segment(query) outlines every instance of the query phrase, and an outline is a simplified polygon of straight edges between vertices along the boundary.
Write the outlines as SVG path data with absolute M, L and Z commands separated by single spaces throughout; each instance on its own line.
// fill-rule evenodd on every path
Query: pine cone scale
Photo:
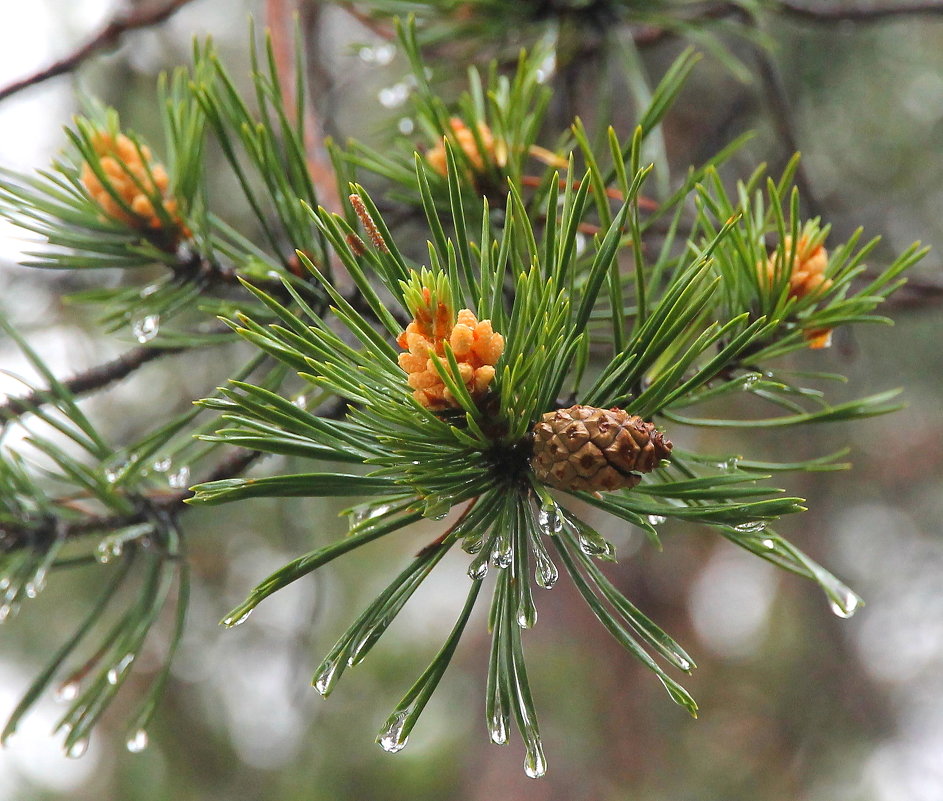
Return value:
M 638 473 L 651 471 L 670 455 L 672 444 L 650 423 L 616 408 L 607 410 L 579 405 L 546 413 L 532 429 L 534 435 L 532 465 L 538 479 L 551 486 L 570 491 L 607 491 L 635 487 L 641 479 Z

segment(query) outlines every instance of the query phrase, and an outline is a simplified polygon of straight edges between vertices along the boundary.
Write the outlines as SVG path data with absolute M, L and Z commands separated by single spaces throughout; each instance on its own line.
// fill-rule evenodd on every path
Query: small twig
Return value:
M 638 200 L 639 208 L 646 211 L 655 211 L 659 209 L 659 203 L 651 198 L 639 195 Z M 538 176 L 532 176 L 526 175 L 521 178 L 522 185 L 531 188 L 537 188 L 541 186 L 543 182 Z M 624 202 L 625 198 L 623 193 L 619 189 L 612 187 L 607 187 L 605 191 L 607 197 L 620 202 Z M 571 188 L 575 191 L 579 190 L 582 182 L 575 180 L 570 182 Z M 560 189 L 566 189 L 567 183 L 566 179 L 559 179 L 558 185 Z
M 298 24 L 298 0 L 266 0 L 265 7 L 266 19 L 278 72 L 279 87 L 285 108 L 291 120 L 297 107 L 294 42 L 293 32 Z M 337 189 L 334 171 L 325 146 L 325 133 L 312 102 L 305 102 L 304 107 L 304 142 L 309 172 L 318 195 L 319 203 L 332 212 L 341 212 L 341 202 Z
M 83 519 L 68 521 L 48 518 L 18 525 L 0 524 L 0 554 L 6 554 L 28 547 L 39 547 L 57 538 L 70 540 L 98 533 L 112 531 L 148 521 L 158 516 L 175 516 L 191 508 L 186 502 L 194 494 L 188 488 L 156 498 L 139 497 L 136 511 L 121 515 L 91 515 Z M 265 453 L 240 448 L 218 462 L 198 483 L 221 480 L 239 476 Z M 346 399 L 338 398 L 319 413 L 322 418 L 337 419 L 343 416 L 348 406 Z
M 886 6 L 837 4 L 833 2 L 810 5 L 803 3 L 797 3 L 792 0 L 780 0 L 776 5 L 778 11 L 783 14 L 821 23 L 836 22 L 850 22 L 869 23 L 902 16 L 943 15 L 943 4 L 938 0 L 929 0 Z
M 798 3 L 793 0 L 776 0 L 764 7 L 763 12 L 823 24 L 849 22 L 866 24 L 877 23 L 890 18 L 912 16 L 943 16 L 943 2 L 936 0 L 890 5 L 855 5 L 826 2 L 815 4 Z M 745 22 L 749 22 L 750 16 L 740 4 L 732 2 L 702 2 L 688 5 L 677 18 L 687 24 L 738 17 Z M 652 46 L 666 39 L 681 35 L 679 31 L 650 25 L 636 27 L 633 33 L 635 44 L 641 46 Z
M 123 35 L 128 32 L 154 26 L 163 22 L 192 0 L 172 0 L 164 5 L 149 10 L 141 9 L 125 14 L 118 14 L 87 42 L 65 57 L 29 76 L 13 82 L 0 90 L 0 101 L 28 88 L 60 75 L 73 71 L 93 55 L 116 46 Z
M 338 5 L 354 19 L 369 30 L 375 35 L 388 41 L 396 40 L 394 31 L 376 19 L 356 8 L 355 2 L 339 2 Z
M 800 150 L 792 119 L 793 119 L 787 95 L 778 71 L 770 55 L 762 45 L 755 45 L 754 50 L 760 78 L 764 91 L 764 95 L 775 129 L 786 152 L 786 159 L 790 158 Z M 821 209 L 804 163 L 799 160 L 795 172 L 795 181 L 810 217 L 821 216 Z M 755 19 L 748 24 L 755 26 Z
M 74 396 L 78 396 L 101 389 L 123 379 L 147 363 L 166 355 L 178 353 L 188 349 L 183 346 L 164 346 L 156 345 L 136 347 L 108 362 L 93 367 L 62 382 L 63 386 Z M 0 405 L 0 423 L 15 419 L 43 405 L 56 400 L 55 394 L 48 390 L 35 390 L 24 396 L 9 398 Z

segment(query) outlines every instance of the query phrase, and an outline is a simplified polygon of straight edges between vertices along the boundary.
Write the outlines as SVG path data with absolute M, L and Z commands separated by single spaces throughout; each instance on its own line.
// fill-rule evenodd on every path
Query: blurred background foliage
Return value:
M 781 532 L 852 585 L 868 603 L 850 620 L 837 619 L 814 588 L 710 536 L 663 527 L 663 553 L 599 515 L 600 532 L 618 542 L 620 561 L 609 573 L 644 610 L 687 646 L 701 668 L 686 683 L 703 710 L 693 722 L 596 625 L 570 585 L 539 597 L 542 622 L 526 636 L 533 688 L 552 765 L 547 778 L 535 783 L 520 774 L 518 750 L 492 747 L 485 737 L 481 701 L 488 649 L 482 607 L 476 613 L 452 666 L 405 751 L 393 757 L 369 743 L 369 735 L 446 634 L 464 598 L 464 559 L 451 553 L 405 608 L 391 637 L 326 704 L 308 685 L 312 668 L 358 609 L 382 587 L 389 558 L 427 543 L 437 532 L 429 522 L 279 593 L 240 628 L 225 632 L 215 623 L 264 575 L 310 545 L 312 532 L 341 529 L 342 501 L 266 500 L 187 512 L 194 585 L 189 624 L 148 749 L 137 755 L 125 750 L 123 722 L 134 705 L 134 674 L 81 760 L 66 760 L 48 733 L 58 715 L 53 700 L 32 716 L 0 757 L 0 797 L 13 799 L 268 800 L 363 798 L 402 799 L 605 799 L 765 801 L 934 801 L 943 797 L 943 595 L 938 591 L 943 570 L 943 419 L 940 303 L 907 291 L 892 303 L 896 326 L 839 330 L 832 349 L 793 356 L 797 368 L 845 372 L 856 396 L 905 385 L 908 408 L 894 415 L 830 427 L 750 435 L 750 455 L 798 461 L 851 445 L 852 473 L 800 473 L 781 478 L 788 492 L 808 499 L 809 512 L 782 522 Z M 763 31 L 791 108 L 790 118 L 817 204 L 842 240 L 859 225 L 886 238 L 876 262 L 920 239 L 936 246 L 913 279 L 940 283 L 943 218 L 943 19 L 904 16 L 870 24 L 818 23 L 795 17 L 764 17 Z M 130 33 L 112 54 L 88 61 L 70 78 L 57 78 L 0 103 L 0 164 L 21 169 L 42 168 L 65 143 L 61 128 L 77 110 L 75 90 L 101 97 L 144 137 L 159 141 L 154 105 L 157 72 L 188 61 L 192 36 L 211 34 L 236 77 L 246 78 L 246 15 L 262 17 L 279 3 L 195 0 L 158 28 Z M 397 130 L 419 142 L 409 125 L 407 67 L 366 19 L 325 6 L 308 32 L 319 112 L 329 134 L 386 147 L 385 120 L 402 110 Z M 698 65 L 664 127 L 666 157 L 678 168 L 701 161 L 743 130 L 758 131 L 733 164 L 745 173 L 763 159 L 778 167 L 789 157 L 747 37 L 719 33 L 751 80 L 710 54 Z M 0 244 L 0 304 L 60 375 L 104 361 L 135 342 L 132 330 L 102 338 L 85 308 L 62 304 L 62 296 L 118 278 L 28 270 L 15 266 L 24 242 L 5 229 Z M 239 364 L 240 344 L 189 353 L 185 370 L 171 358 L 146 366 L 134 377 L 82 403 L 115 442 L 134 435 L 154 403 L 180 411 L 219 382 L 221 363 Z M 66 635 L 92 598 L 91 567 L 65 573 L 1 632 L 0 717 L 6 717 L 41 662 Z M 0 85 L 29 74 L 101 28 L 119 8 L 113 0 L 41 0 L 1 11 Z M 641 65 L 657 79 L 686 43 L 668 36 L 638 51 Z M 698 435 L 700 450 L 734 456 L 747 447 L 736 432 L 707 430 Z M 599 78 L 594 58 L 587 58 L 560 104 L 574 104 Z M 219 179 L 209 190 L 223 216 L 253 225 L 243 208 L 226 206 L 237 193 Z M 0 366 L 28 372 L 11 342 L 0 339 Z M 611 102 L 617 130 L 632 121 L 631 108 L 616 94 Z M 465 59 L 462 42 L 446 43 L 443 58 Z M 553 107 L 552 118 L 566 119 L 572 108 Z

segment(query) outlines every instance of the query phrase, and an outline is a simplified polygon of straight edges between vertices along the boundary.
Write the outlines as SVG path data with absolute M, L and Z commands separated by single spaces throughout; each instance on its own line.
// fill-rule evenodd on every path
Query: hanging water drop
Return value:
M 647 516 L 648 523 L 654 526 L 661 525 L 667 521 L 667 517 L 661 515 L 651 514 Z
M 543 59 L 538 67 L 535 71 L 535 77 L 538 83 L 546 83 L 552 77 L 556 70 L 556 53 L 551 53 Z
M 233 616 L 235 615 L 227 616 L 223 621 L 223 625 L 230 628 L 240 625 L 246 621 L 250 615 L 252 610 L 250 609 L 240 616 L 239 617 Z
M 550 507 L 542 506 L 538 511 L 538 526 L 544 534 L 551 536 L 555 534 L 559 534 L 563 528 L 563 522 L 562 518 L 558 512 L 556 505 Z
M 830 607 L 833 613 L 840 618 L 847 619 L 853 616 L 861 604 L 861 599 L 853 591 L 846 589 L 840 599 L 834 599 L 830 601 Z
M 75 759 L 82 757 L 88 749 L 89 741 L 87 737 L 75 741 L 72 745 L 67 748 L 66 755 L 67 757 Z
M 143 729 L 139 729 L 126 740 L 126 747 L 129 752 L 134 753 L 139 753 L 145 750 L 149 742 L 147 732 Z
M 614 554 L 614 548 L 610 543 L 595 532 L 590 533 L 589 531 L 581 529 L 578 534 L 578 543 L 580 548 L 586 555 L 603 558 L 612 558 Z
M 320 667 L 313 683 L 316 690 L 322 697 L 326 697 L 330 693 L 338 666 L 338 662 L 335 659 L 330 661 L 325 661 Z
M 307 397 L 305 394 L 301 394 L 293 400 L 293 404 L 298 408 L 305 409 L 307 404 Z
M 56 701 L 63 703 L 69 702 L 78 697 L 80 687 L 79 682 L 75 680 L 69 680 L 59 685 L 54 692 L 54 697 Z
M 397 753 L 405 747 L 408 741 L 408 735 L 403 736 L 403 731 L 408 714 L 405 710 L 398 713 L 393 717 L 386 730 L 381 734 L 377 740 L 378 744 L 386 751 L 390 753 Z
M 509 542 L 500 543 L 500 541 L 491 552 L 491 561 L 492 565 L 500 569 L 507 569 L 511 563 L 513 553 Z
M 113 667 L 108 670 L 106 677 L 109 684 L 116 685 L 135 658 L 135 654 L 128 653 L 117 662 Z
M 686 658 L 681 657 L 676 654 L 676 660 L 677 665 L 681 670 L 685 671 L 689 671 L 692 667 L 690 662 Z
M 768 524 L 764 521 L 751 521 L 733 526 L 734 530 L 740 533 L 751 534 L 756 534 L 764 532 L 766 529 Z
M 394 108 L 403 104 L 409 96 L 409 87 L 405 82 L 400 82 L 388 87 L 381 89 L 378 94 L 378 99 L 381 105 L 387 108 Z
M 538 585 L 545 589 L 551 589 L 555 584 L 560 576 L 554 563 L 542 554 L 536 553 L 536 558 L 535 579 Z
M 470 564 L 467 573 L 470 579 L 474 581 L 479 581 L 484 579 L 488 573 L 489 567 L 488 560 L 479 557 Z
M 168 471 L 172 465 L 172 461 L 170 457 L 166 457 L 159 459 L 152 464 L 152 469 L 156 472 L 164 473 Z
M 106 539 L 100 542 L 96 550 L 96 558 L 101 564 L 106 564 L 121 556 L 123 552 L 123 547 L 121 542 Z
M 412 118 L 408 117 L 402 117 L 398 122 L 397 129 L 398 127 L 399 132 L 405 136 L 411 135 L 415 128 L 415 124 Z
M 391 63 L 395 56 L 396 52 L 396 48 L 390 43 L 386 42 L 378 45 L 373 48 L 373 61 L 379 65 L 385 66 Z
M 151 314 L 135 320 L 132 323 L 132 333 L 136 339 L 140 344 L 144 344 L 154 339 L 158 335 L 160 320 L 159 315 Z
M 168 483 L 171 488 L 179 489 L 186 488 L 190 480 L 190 468 L 184 464 L 174 473 L 168 477 Z
M 775 549 L 775 543 L 772 539 L 766 538 L 761 541 L 761 543 L 764 547 L 770 550 Z
M 495 744 L 501 745 L 506 744 L 508 739 L 506 722 L 504 716 L 499 712 L 495 712 L 489 726 L 489 734 L 491 741 Z
M 527 750 L 524 761 L 524 771 L 527 776 L 531 778 L 541 778 L 546 772 L 547 766 L 543 751 L 539 741 L 528 743 Z
M 743 391 L 749 391 L 760 379 L 762 377 L 760 373 L 752 373 L 743 377 L 741 387 Z

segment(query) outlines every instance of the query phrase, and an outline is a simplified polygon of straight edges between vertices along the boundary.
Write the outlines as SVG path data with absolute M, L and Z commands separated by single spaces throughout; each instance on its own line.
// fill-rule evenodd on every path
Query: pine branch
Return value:
M 144 9 L 118 14 L 87 42 L 65 57 L 29 76 L 13 82 L 0 90 L 0 101 L 28 88 L 58 76 L 75 70 L 91 57 L 116 46 L 126 33 L 155 26 L 165 21 L 182 7 L 188 4 L 192 0 L 171 0 L 163 5 L 152 9 Z
M 71 540 L 94 534 L 117 530 L 145 522 L 157 516 L 174 517 L 191 508 L 186 502 L 194 493 L 189 489 L 182 489 L 175 492 L 153 497 L 139 497 L 135 511 L 121 515 L 91 515 L 79 520 L 66 520 L 48 517 L 38 520 L 34 524 L 6 525 L 0 524 L 0 554 L 9 554 L 24 548 L 51 542 L 56 539 Z M 259 451 L 239 449 L 222 459 L 201 479 L 199 483 L 223 480 L 238 477 L 265 454 Z M 338 399 L 318 412 L 318 416 L 328 419 L 340 419 L 346 412 L 348 405 L 345 399 Z
M 823 3 L 812 5 L 785 0 L 779 0 L 775 4 L 775 10 L 783 14 L 816 22 L 842 22 L 846 21 L 862 23 L 880 22 L 889 18 L 905 16 L 930 16 L 943 15 L 943 4 L 938 0 L 881 6 L 870 4 L 849 4 Z
M 136 347 L 109 361 L 77 374 L 61 383 L 73 396 L 79 396 L 102 389 L 125 378 L 144 365 L 159 358 L 187 350 L 184 346 L 168 346 L 155 345 Z M 26 395 L 7 399 L 4 403 L 0 404 L 0 423 L 7 422 L 23 415 L 42 405 L 54 400 L 46 390 L 35 390 Z

